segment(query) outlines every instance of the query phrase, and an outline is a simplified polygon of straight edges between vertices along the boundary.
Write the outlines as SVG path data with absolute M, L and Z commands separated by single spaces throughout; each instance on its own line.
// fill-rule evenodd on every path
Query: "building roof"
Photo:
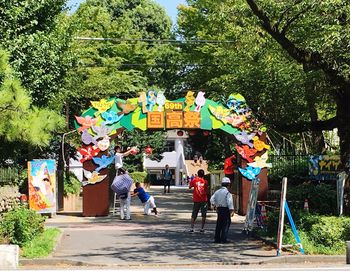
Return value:
M 174 151 L 170 152 L 166 152 L 162 153 L 163 157 L 161 161 L 152 160 L 146 157 L 144 161 L 144 167 L 148 169 L 164 169 L 165 167 L 165 165 L 169 165 L 170 168 L 176 168 L 177 162 L 177 153 Z

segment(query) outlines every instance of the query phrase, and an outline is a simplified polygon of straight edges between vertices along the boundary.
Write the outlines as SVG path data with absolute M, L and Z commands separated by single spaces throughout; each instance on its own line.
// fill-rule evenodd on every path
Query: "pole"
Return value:
M 287 185 L 287 177 L 283 177 L 282 182 L 282 186 L 280 204 L 279 219 L 279 223 L 277 237 L 277 256 L 279 256 L 281 255 L 282 245 L 283 234 L 284 222 L 284 213 L 286 197 Z

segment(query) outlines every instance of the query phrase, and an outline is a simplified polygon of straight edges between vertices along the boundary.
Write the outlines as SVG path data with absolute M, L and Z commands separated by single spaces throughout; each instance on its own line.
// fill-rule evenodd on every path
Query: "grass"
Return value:
M 52 253 L 56 243 L 57 238 L 60 232 L 60 230 L 56 228 L 48 228 L 50 229 L 45 229 L 45 231 L 41 234 L 37 236 L 32 240 L 24 245 L 21 250 L 21 256 L 27 258 L 38 258 L 45 257 L 51 254 Z

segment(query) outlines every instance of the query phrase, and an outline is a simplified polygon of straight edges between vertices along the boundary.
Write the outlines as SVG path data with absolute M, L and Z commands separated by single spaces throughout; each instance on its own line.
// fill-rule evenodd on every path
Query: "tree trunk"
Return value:
M 343 170 L 349 162 L 350 156 L 350 84 L 337 93 L 337 97 L 336 101 L 337 105 L 338 129 L 338 134 L 340 141 L 339 146 L 340 144 L 340 156 Z

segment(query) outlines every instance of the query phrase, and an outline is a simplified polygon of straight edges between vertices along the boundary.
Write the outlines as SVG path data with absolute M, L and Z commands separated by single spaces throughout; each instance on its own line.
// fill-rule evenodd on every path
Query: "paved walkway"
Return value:
M 52 258 L 79 261 L 91 264 L 104 265 L 173 265 L 229 263 L 247 263 L 275 257 L 276 251 L 259 241 L 247 239 L 241 232 L 245 218 L 235 215 L 230 230 L 231 244 L 213 244 L 216 214 L 209 210 L 206 230 L 204 234 L 199 233 L 200 217 L 197 221 L 197 233 L 188 233 L 192 204 L 191 200 L 192 194 L 187 188 L 173 188 L 172 193 L 163 195 L 160 187 L 153 187 L 151 192 L 160 211 L 160 216 L 144 216 L 142 206 L 137 197 L 132 199 L 132 221 L 119 220 L 119 216 L 112 217 L 86 218 L 77 216 L 59 215 L 46 221 L 47 226 L 54 226 L 63 229 L 63 236 Z

